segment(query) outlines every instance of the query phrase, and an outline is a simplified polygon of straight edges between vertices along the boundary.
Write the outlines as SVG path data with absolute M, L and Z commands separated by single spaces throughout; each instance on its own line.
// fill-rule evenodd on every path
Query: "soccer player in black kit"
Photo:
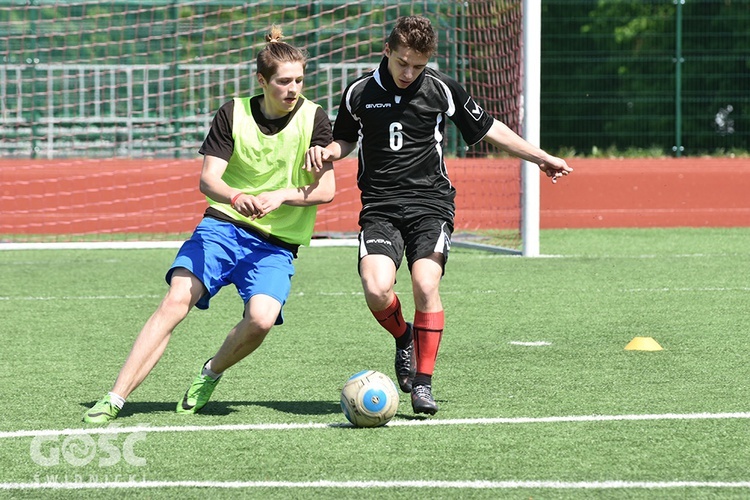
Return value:
M 306 169 L 321 168 L 324 161 L 334 161 L 345 157 L 359 146 L 358 184 L 362 205 L 359 220 L 359 270 L 366 302 L 374 317 L 396 340 L 395 370 L 402 391 L 410 392 L 414 413 L 434 414 L 439 410 L 432 394 L 432 379 L 444 325 L 444 316 L 439 287 L 448 256 L 455 212 L 455 190 L 448 177 L 442 149 L 447 118 L 458 127 L 465 142 L 471 145 L 483 140 L 517 157 L 536 163 L 554 181 L 572 171 L 563 159 L 552 156 L 527 142 L 502 123 L 487 114 L 455 80 L 426 66 L 437 47 L 436 35 L 428 19 L 418 16 L 400 17 L 385 44 L 384 57 L 377 69 L 351 82 L 343 94 L 333 132 L 334 142 L 325 148 L 313 147 L 307 152 Z M 405 321 L 398 296 L 394 292 L 396 274 L 405 253 L 411 275 L 415 309 L 413 322 Z

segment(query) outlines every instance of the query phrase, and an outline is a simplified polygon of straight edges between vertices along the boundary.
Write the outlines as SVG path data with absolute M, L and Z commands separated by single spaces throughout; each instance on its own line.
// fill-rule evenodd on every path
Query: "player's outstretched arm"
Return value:
M 336 140 L 324 148 L 320 146 L 314 146 L 308 149 L 305 158 L 304 168 L 308 171 L 318 171 L 322 169 L 325 162 L 331 162 L 344 158 L 349 155 L 356 145 L 355 143 L 351 143 L 340 140 Z
M 492 144 L 500 149 L 520 158 L 537 164 L 542 171 L 556 184 L 558 178 L 569 174 L 573 169 L 569 167 L 564 159 L 550 155 L 543 150 L 533 145 L 518 135 L 500 121 L 494 120 L 493 125 L 483 139 Z

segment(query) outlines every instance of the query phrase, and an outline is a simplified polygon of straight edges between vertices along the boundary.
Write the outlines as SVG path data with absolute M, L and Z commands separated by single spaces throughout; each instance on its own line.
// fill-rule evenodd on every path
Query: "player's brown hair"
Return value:
M 268 33 L 265 37 L 266 45 L 258 54 L 256 58 L 257 72 L 263 76 L 266 80 L 270 80 L 277 71 L 279 64 L 289 62 L 301 62 L 304 70 L 306 66 L 308 55 L 306 51 L 297 48 L 285 42 L 280 41 L 283 37 L 282 31 L 279 26 L 273 25 Z
M 429 19 L 421 16 L 406 16 L 397 19 L 396 25 L 390 34 L 387 40 L 389 46 L 392 50 L 396 50 L 400 47 L 409 48 L 425 56 L 430 57 L 437 51 L 437 37 Z

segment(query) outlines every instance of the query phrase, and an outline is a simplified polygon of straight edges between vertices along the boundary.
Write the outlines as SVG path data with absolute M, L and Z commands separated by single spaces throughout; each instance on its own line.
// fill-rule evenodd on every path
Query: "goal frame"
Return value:
M 535 145 L 540 144 L 541 56 L 541 0 L 523 0 L 522 6 L 523 66 L 523 101 L 522 134 L 525 140 Z M 532 162 L 523 161 L 521 175 L 521 233 L 522 255 L 526 257 L 536 257 L 540 255 L 540 175 L 538 166 Z
M 507 123 L 513 123 L 513 129 L 518 131 L 527 141 L 535 145 L 539 144 L 539 101 L 541 26 L 541 0 L 521 0 L 520 4 L 515 2 L 514 12 L 517 17 L 520 6 L 521 19 L 515 18 L 512 25 L 516 27 L 513 39 L 517 44 L 520 38 L 520 45 L 515 47 L 511 51 L 517 59 L 513 65 L 520 74 L 520 78 L 514 78 L 514 106 L 508 112 L 504 107 L 502 116 L 511 120 Z M 510 197 L 516 205 L 513 209 L 513 217 L 514 221 L 511 225 L 515 232 L 515 238 L 510 248 L 495 247 L 467 241 L 454 241 L 455 246 L 473 247 L 513 254 L 520 254 L 524 256 L 539 256 L 540 204 L 540 194 L 539 185 L 541 176 L 537 165 L 530 162 L 524 162 L 518 161 L 518 167 L 514 166 L 512 170 L 516 180 L 513 184 L 513 191 L 510 191 Z M 131 89 L 132 78 L 129 78 L 127 87 L 128 95 L 132 94 L 139 98 L 144 111 L 152 99 L 161 102 L 164 89 L 160 86 L 151 89 L 151 78 L 143 76 L 138 80 L 140 87 Z M 52 109 L 49 104 L 39 108 L 37 115 L 42 112 L 44 116 L 38 121 L 42 124 L 32 128 L 32 139 L 37 141 L 47 137 L 45 143 L 51 143 L 52 134 L 43 135 L 41 127 L 44 126 L 46 130 L 55 125 L 57 117 L 50 114 Z M 127 140 L 125 144 L 132 145 L 134 141 L 132 131 L 128 130 L 124 132 L 116 127 L 123 125 L 118 122 L 113 125 L 109 121 L 121 118 L 119 114 L 110 119 L 102 114 L 102 116 L 85 116 L 88 121 L 76 119 L 76 123 L 82 127 L 78 122 L 87 123 L 95 119 L 114 129 L 113 134 L 127 134 Z M 87 67 L 81 70 L 87 75 L 90 70 L 96 83 L 103 78 L 100 74 L 103 70 L 108 77 L 110 84 L 110 93 L 114 93 L 115 81 L 114 72 L 119 69 L 104 65 L 102 69 L 98 67 L 93 70 Z M 68 66 L 59 68 L 53 64 L 46 64 L 37 64 L 36 70 L 41 71 L 45 70 L 49 73 L 46 79 L 48 91 L 52 89 L 49 82 L 53 81 L 51 71 L 72 71 Z M 175 68 L 190 72 L 190 82 L 193 78 L 192 69 L 201 70 L 204 78 L 208 79 L 208 71 L 204 68 L 193 68 L 188 64 L 182 64 L 177 62 Z M 95 111 L 99 113 L 100 99 L 103 107 L 106 103 L 113 111 L 116 107 L 97 94 L 96 99 L 90 101 L 95 104 Z M 20 81 L 16 83 L 9 78 L 4 78 L 19 89 L 25 89 L 26 79 L 22 80 L 18 69 L 15 74 Z M 227 68 L 234 69 L 233 78 L 229 78 L 236 86 L 240 86 L 238 73 L 236 65 L 231 65 L 226 68 L 222 67 L 220 71 L 224 72 Z M 82 111 L 85 104 L 68 102 L 63 99 L 62 103 L 71 110 L 81 108 Z M 475 26 L 470 24 L 468 33 L 483 33 L 484 25 Z M 473 43 L 480 48 L 484 46 L 482 42 L 489 39 L 478 36 Z M 210 118 L 206 112 L 201 114 L 196 112 L 190 115 L 190 117 L 196 116 L 205 121 Z M 187 126 L 180 121 L 179 126 L 174 133 L 177 137 Z M 195 129 L 200 131 L 208 128 L 208 124 L 201 121 L 201 125 L 194 125 Z M 166 76 L 159 73 L 159 86 L 164 78 L 172 78 L 171 74 Z M 139 116 L 133 117 L 129 112 L 127 120 L 138 120 Z M 207 102 L 201 102 L 207 110 L 213 107 Z M 142 119 L 154 121 L 158 118 L 149 116 Z M 457 51 L 451 57 L 457 58 L 463 54 Z M 53 147 L 49 147 L 46 156 L 52 155 Z M 492 89 L 505 88 L 500 84 L 495 84 Z M 206 82 L 204 93 L 212 89 Z M 159 132 L 156 136 L 160 139 L 167 136 Z M 73 128 L 72 136 L 79 133 L 78 129 Z M 174 158 L 179 158 L 178 146 L 174 146 L 177 154 Z M 79 75 L 80 85 L 83 86 L 83 76 Z M 41 87 L 42 79 L 37 81 L 36 87 Z M 132 156 L 134 152 L 127 150 L 127 156 Z M 77 65 L 84 65 L 87 63 L 78 61 Z M 42 196 L 34 192 L 31 197 Z M 333 79 L 329 77 L 328 81 L 329 87 Z M 454 133 L 451 140 L 458 140 Z M 159 116 L 161 116 L 161 108 L 157 108 Z M 30 210 L 29 214 L 32 218 L 34 213 Z M 172 102 L 164 105 L 175 106 Z M 462 152 L 458 151 L 457 155 L 462 156 Z M 23 213 L 24 206 L 18 211 Z M 160 67 L 159 71 L 168 71 Z M 495 226 L 488 225 L 484 227 L 490 228 Z M 119 93 L 116 99 L 121 100 Z M 73 81 L 73 77 L 65 79 Z M 488 96 L 494 98 L 495 93 Z M 478 205 L 483 208 L 488 205 Z M 142 67 L 140 71 L 147 71 Z M 491 2 L 492 7 L 497 5 Z M 325 65 L 322 61 L 321 68 Z M 519 35 L 518 29 L 522 30 Z M 116 153 L 120 154 L 119 148 Z M 82 91 L 78 93 L 83 95 Z M 472 237 L 477 235 L 468 235 Z

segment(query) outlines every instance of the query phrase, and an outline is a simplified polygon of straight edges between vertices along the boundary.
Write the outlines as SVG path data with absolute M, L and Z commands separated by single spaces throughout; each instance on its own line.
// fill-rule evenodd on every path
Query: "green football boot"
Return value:
M 121 409 L 111 403 L 109 393 L 84 414 L 83 421 L 87 423 L 96 423 L 94 424 L 108 423 L 116 418 L 120 410 Z
M 176 409 L 177 413 L 195 413 L 205 406 L 209 400 L 216 386 L 221 379 L 221 376 L 215 380 L 210 377 L 199 374 L 195 378 L 182 399 L 177 405 Z

